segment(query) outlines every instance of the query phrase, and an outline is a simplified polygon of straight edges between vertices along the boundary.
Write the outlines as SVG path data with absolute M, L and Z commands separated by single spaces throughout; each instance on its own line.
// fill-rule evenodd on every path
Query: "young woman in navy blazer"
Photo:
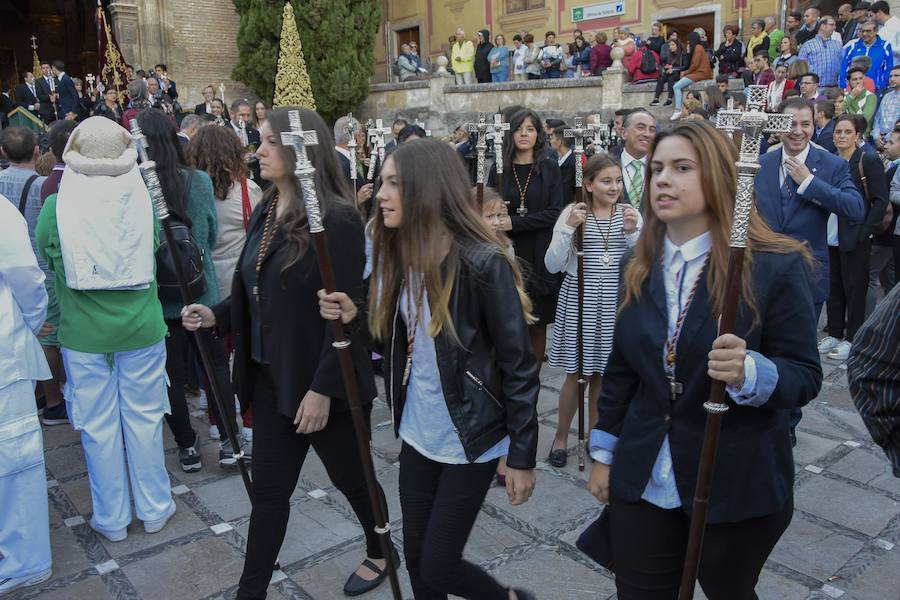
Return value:
M 702 406 L 709 396 L 711 378 L 726 382 L 730 410 L 724 415 L 698 579 L 709 600 L 751 600 L 763 564 L 792 518 L 794 466 L 789 436 L 789 410 L 813 400 L 821 387 L 822 375 L 816 348 L 816 332 L 807 268 L 811 255 L 804 244 L 773 232 L 755 210 L 751 216 L 735 335 L 717 336 L 717 315 L 721 312 L 736 187 L 736 151 L 730 140 L 706 122 L 685 122 L 658 136 L 651 151 L 649 183 L 644 194 L 649 206 L 644 230 L 623 273 L 623 297 L 599 405 L 600 416 L 591 437 L 592 470 L 589 488 L 599 500 L 610 503 L 611 537 L 619 600 L 670 600 L 676 597 L 683 563 L 706 414 Z

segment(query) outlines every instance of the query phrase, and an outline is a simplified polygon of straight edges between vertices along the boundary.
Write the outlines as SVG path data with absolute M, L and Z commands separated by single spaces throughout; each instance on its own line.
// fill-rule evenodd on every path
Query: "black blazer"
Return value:
M 299 261 L 280 274 L 287 258 L 287 244 L 278 228 L 265 257 L 260 275 L 259 290 L 264 352 L 273 374 L 278 412 L 285 417 L 293 418 L 306 392 L 312 390 L 331 397 L 331 413 L 349 410 L 330 323 L 320 318 L 317 291 L 323 287 L 314 247 L 311 243 Z M 324 224 L 337 288 L 354 298 L 363 298 L 363 272 L 365 264 L 363 222 L 349 201 L 329 202 Z M 234 275 L 231 296 L 213 307 L 219 335 L 234 334 L 235 354 L 233 370 L 234 387 L 243 406 L 252 405 L 255 369 L 251 368 L 249 311 L 246 305 L 247 295 L 240 269 L 246 251 L 258 252 L 258 245 L 248 244 L 243 249 Z M 369 405 L 377 394 L 371 367 L 371 357 L 362 335 L 351 335 L 353 360 L 361 402 Z M 255 207 L 248 226 L 248 238 L 259 237 L 271 200 Z
M 58 107 L 58 118 L 63 119 L 69 113 L 74 113 L 77 117 L 80 106 L 80 99 L 73 81 L 71 77 L 67 74 L 63 74 L 57 87 L 58 97 L 57 103 Z
M 854 153 L 849 162 L 850 176 L 863 199 L 866 212 L 865 220 L 861 223 L 852 221 L 838 214 L 838 225 L 839 247 L 842 252 L 849 252 L 855 250 L 858 244 L 872 237 L 880 225 L 889 202 L 889 188 L 881 161 L 876 155 L 869 154 L 858 148 Z M 860 159 L 862 160 L 863 170 L 866 177 L 869 195 L 865 195 L 859 170 Z
M 47 124 L 57 118 L 56 112 L 53 104 L 50 99 L 50 87 L 46 80 L 43 76 L 39 77 L 36 76 L 35 85 L 37 96 L 40 103 L 39 115 Z M 57 81 L 55 84 L 58 92 L 59 85 Z
M 206 107 L 206 102 L 201 103 L 196 105 L 194 110 L 194 114 L 201 115 L 207 114 Z M 230 121 L 230 117 L 226 106 L 223 113 L 223 118 Z
M 828 124 L 811 140 L 831 153 L 836 153 L 837 150 L 833 140 L 835 120 L 831 119 Z
M 560 167 L 561 183 L 564 204 L 568 204 L 574 201 L 576 192 L 575 183 L 575 163 L 576 157 L 573 150 Z
M 17 107 L 18 106 L 28 110 L 28 107 L 33 105 L 39 102 L 37 95 L 32 93 L 28 85 L 24 83 L 19 83 L 15 88 L 14 93 Z
M 706 417 L 702 404 L 709 398 L 710 380 L 707 374 L 708 353 L 717 334 L 716 320 L 711 314 L 704 270 L 680 336 L 675 378 L 682 383 L 684 392 L 675 403 L 670 401 L 670 393 L 662 362 L 668 322 L 661 262 L 654 259 L 651 273 L 644 285 L 641 300 L 624 308 L 619 315 L 599 403 L 598 429 L 618 437 L 610 477 L 611 492 L 626 502 L 637 502 L 643 494 L 665 436 L 669 437 L 676 483 L 683 508 L 691 510 Z M 816 343 L 816 323 L 807 272 L 800 256 L 754 252 L 752 283 L 761 324 L 751 330 L 752 316 L 743 305 L 736 321 L 736 334 L 746 340 L 747 346 L 775 362 L 779 375 L 777 386 L 767 403 L 760 407 L 739 407 L 729 400 L 730 410 L 724 414 L 708 515 L 710 523 L 734 522 L 769 514 L 783 508 L 793 494 L 794 465 L 789 435 L 789 410 L 807 404 L 821 390 L 822 374 Z

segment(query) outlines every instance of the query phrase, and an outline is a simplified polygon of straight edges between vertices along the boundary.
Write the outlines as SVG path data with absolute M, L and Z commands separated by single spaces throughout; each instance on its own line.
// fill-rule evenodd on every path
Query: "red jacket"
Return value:
M 631 56 L 623 58 L 623 63 L 626 67 L 632 78 L 632 82 L 638 82 L 648 80 L 653 80 L 657 79 L 659 74 L 657 70 L 651 73 L 645 73 L 640 70 L 640 66 L 642 58 L 644 52 L 648 51 L 648 49 L 638 49 Z M 656 59 L 657 65 L 661 64 L 658 54 L 650 49 Z
M 590 57 L 590 70 L 594 75 L 598 75 L 604 69 L 608 68 L 613 63 L 610 55 L 611 51 L 611 45 L 597 43 L 592 47 Z

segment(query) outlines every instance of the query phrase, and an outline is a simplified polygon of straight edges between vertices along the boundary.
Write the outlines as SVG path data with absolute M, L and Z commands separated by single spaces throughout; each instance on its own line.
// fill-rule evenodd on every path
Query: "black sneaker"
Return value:
M 658 98 L 654 98 L 650 103 L 649 106 L 654 107 L 659 105 L 659 100 Z
M 673 100 L 672 99 L 668 99 L 664 104 L 664 106 L 669 106 L 673 104 Z
M 53 407 L 45 407 L 41 415 L 40 419 L 43 424 L 47 426 L 52 426 L 66 424 L 70 422 L 67 413 L 66 404 L 64 401 Z
M 219 464 L 220 468 L 234 468 L 237 464 L 237 460 L 234 456 L 234 451 L 230 441 L 226 438 L 220 445 L 219 454 Z
M 202 467 L 201 458 L 194 445 L 186 448 L 179 448 L 178 452 L 180 465 L 183 471 L 188 473 L 200 471 Z

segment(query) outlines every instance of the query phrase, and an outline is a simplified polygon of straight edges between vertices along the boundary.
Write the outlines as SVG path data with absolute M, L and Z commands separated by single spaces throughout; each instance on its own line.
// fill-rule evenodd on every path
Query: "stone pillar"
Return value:
M 601 105 L 604 109 L 612 110 L 613 111 L 622 108 L 623 101 L 622 96 L 623 88 L 626 82 L 626 70 L 622 62 L 624 55 L 624 50 L 620 47 L 614 47 L 611 52 L 611 57 L 613 61 L 612 65 L 604 71 L 602 84 Z
M 445 69 L 441 75 L 437 73 L 429 79 L 429 86 L 430 102 L 428 116 L 426 123 L 435 136 L 444 135 L 449 133 L 447 125 L 443 117 L 448 112 L 444 92 L 445 86 L 455 83 L 453 77 Z
M 142 50 L 139 22 L 139 10 L 136 0 L 115 0 L 109 4 L 109 12 L 111 20 L 111 27 L 122 51 L 125 62 L 132 65 L 137 69 L 144 61 Z

